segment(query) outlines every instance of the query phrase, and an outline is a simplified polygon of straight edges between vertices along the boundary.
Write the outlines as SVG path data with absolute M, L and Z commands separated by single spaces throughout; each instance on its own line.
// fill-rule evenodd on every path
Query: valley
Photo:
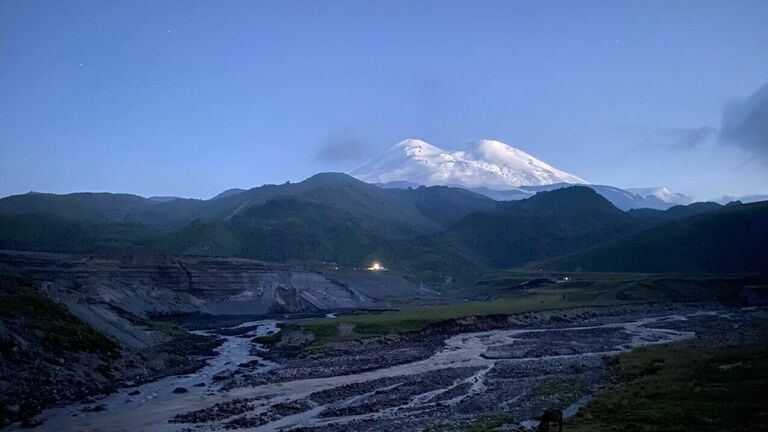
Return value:
M 158 431 L 275 430 L 296 431 L 461 430 L 487 418 L 499 419 L 510 427 L 525 428 L 550 404 L 565 406 L 565 416 L 571 416 L 603 387 L 611 359 L 620 353 L 641 347 L 700 338 L 718 347 L 736 343 L 729 334 L 739 335 L 740 343 L 759 343 L 765 336 L 749 328 L 768 319 L 768 313 L 762 309 L 724 308 L 709 304 L 673 306 L 654 306 L 583 308 L 565 312 L 530 313 L 524 316 L 509 316 L 505 328 L 451 335 L 436 333 L 409 341 L 381 340 L 355 347 L 337 348 L 311 356 L 270 360 L 249 339 L 277 331 L 274 321 L 244 323 L 224 330 L 233 330 L 206 367 L 197 373 L 125 389 L 105 398 L 42 412 L 40 430 L 126 431 L 131 430 Z M 365 356 L 382 358 L 381 364 L 369 364 Z M 734 332 L 734 322 L 746 328 Z M 420 349 L 407 350 L 415 341 Z
M 596 407 L 628 377 L 616 363 L 626 356 L 642 356 L 644 347 L 696 345 L 708 356 L 733 347 L 749 351 L 762 344 L 768 303 L 766 203 L 699 203 L 665 208 L 622 209 L 594 187 L 538 185 L 539 192 L 515 201 L 494 200 L 469 188 L 440 186 L 395 188 L 365 183 L 346 174 L 322 173 L 300 182 L 229 191 L 209 200 L 151 199 L 119 194 L 28 194 L 0 199 L 0 389 L 0 423 L 10 429 L 94 431 L 403 431 L 530 430 L 545 410 L 560 407 L 569 424 L 579 425 L 583 412 L 609 413 Z

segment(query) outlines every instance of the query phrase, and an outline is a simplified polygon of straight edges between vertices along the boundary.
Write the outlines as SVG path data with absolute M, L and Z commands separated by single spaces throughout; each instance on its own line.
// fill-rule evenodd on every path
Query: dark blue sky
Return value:
M 497 138 L 591 182 L 626 187 L 663 185 L 701 199 L 727 194 L 768 193 L 768 143 L 758 120 L 765 118 L 768 75 L 768 11 L 767 1 L 607 1 L 603 2 L 441 1 L 324 1 L 163 2 L 121 1 L 7 1 L 0 2 L 0 196 L 29 191 L 115 191 L 141 194 L 209 197 L 225 189 L 299 180 L 319 171 L 341 171 L 405 138 L 414 136 L 449 150 L 477 138 Z M 735 133 L 720 134 L 723 111 L 735 107 L 736 117 Z

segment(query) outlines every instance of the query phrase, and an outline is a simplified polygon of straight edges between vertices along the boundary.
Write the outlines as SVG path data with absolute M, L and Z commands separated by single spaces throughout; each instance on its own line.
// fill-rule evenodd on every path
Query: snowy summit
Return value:
M 502 142 L 493 140 L 482 140 L 471 142 L 462 150 L 452 152 L 444 150 L 418 139 L 407 139 L 391 147 L 382 154 L 351 170 L 349 174 L 367 183 L 385 183 L 397 181 L 411 182 L 423 185 L 456 185 L 469 188 L 482 187 L 497 189 L 505 189 L 523 186 L 536 186 L 560 183 L 583 184 L 588 183 L 579 177 L 560 170 L 516 148 Z

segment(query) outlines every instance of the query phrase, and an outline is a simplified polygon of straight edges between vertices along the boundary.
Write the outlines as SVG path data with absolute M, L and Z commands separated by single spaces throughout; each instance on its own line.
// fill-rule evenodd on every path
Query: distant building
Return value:
M 378 262 L 373 262 L 371 266 L 366 269 L 369 271 L 385 271 L 388 269 L 382 265 Z

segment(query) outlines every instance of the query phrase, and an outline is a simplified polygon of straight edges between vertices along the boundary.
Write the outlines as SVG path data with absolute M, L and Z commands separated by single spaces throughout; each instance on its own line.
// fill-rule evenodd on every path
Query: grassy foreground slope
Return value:
M 768 423 L 768 400 L 765 396 L 765 390 L 768 386 L 768 346 L 746 346 L 709 349 L 690 342 L 639 349 L 620 356 L 613 372 L 618 382 L 597 396 L 564 430 L 578 432 L 596 431 L 649 432 L 654 431 L 681 432 L 685 431 L 722 432 L 763 430 Z

